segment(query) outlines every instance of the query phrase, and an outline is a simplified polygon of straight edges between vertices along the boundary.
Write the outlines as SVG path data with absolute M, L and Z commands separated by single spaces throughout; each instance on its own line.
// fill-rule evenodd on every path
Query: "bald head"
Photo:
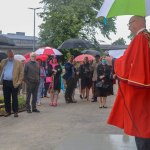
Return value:
M 135 36 L 139 30 L 143 28 L 146 28 L 146 22 L 145 17 L 139 16 L 132 16 L 129 21 L 129 25 L 128 23 L 129 27 L 129 29 Z

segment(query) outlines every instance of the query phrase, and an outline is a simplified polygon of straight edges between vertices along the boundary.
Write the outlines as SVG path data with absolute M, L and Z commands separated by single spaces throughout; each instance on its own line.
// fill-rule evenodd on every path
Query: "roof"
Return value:
M 15 39 L 18 40 L 16 39 L 23 40 L 33 40 L 34 37 L 32 36 L 21 35 L 17 34 L 10 33 L 6 34 L 1 34 L 4 35 L 9 38 L 15 40 Z M 38 40 L 37 36 L 36 38 L 35 36 L 35 40 Z

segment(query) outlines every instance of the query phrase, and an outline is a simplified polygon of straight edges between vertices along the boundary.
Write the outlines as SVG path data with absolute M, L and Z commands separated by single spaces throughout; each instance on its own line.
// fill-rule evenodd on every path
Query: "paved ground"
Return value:
M 25 112 L 20 113 L 18 118 L 14 118 L 13 115 L 7 118 L 3 117 L 0 118 L 0 150 L 99 150 L 103 150 L 108 148 L 113 150 L 113 146 L 110 146 L 110 144 L 118 145 L 118 149 L 116 145 L 114 150 L 130 150 L 130 148 L 134 150 L 135 146 L 133 138 L 124 137 L 123 133 L 120 129 L 107 125 L 106 121 L 112 106 L 114 99 L 115 95 L 108 97 L 107 103 L 108 109 L 99 109 L 98 103 L 92 103 L 85 100 L 79 99 L 79 95 L 78 90 L 76 96 L 77 104 L 66 104 L 64 98 L 63 93 L 60 94 L 59 100 L 59 104 L 57 108 L 53 108 L 49 106 L 49 99 L 47 98 L 43 99 L 43 104 L 37 108 L 42 112 L 38 114 L 36 113 L 28 114 Z M 114 142 L 118 140 L 118 144 Z M 114 141 L 111 140 L 114 139 Z

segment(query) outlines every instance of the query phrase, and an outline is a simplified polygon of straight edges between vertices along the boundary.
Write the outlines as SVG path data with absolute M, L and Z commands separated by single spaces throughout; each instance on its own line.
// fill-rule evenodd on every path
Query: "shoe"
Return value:
M 103 108 L 101 105 L 99 108 Z
M 70 101 L 70 103 L 77 103 L 77 101 Z
M 97 100 L 92 100 L 94 101 L 90 101 L 93 102 L 97 102 Z
M 83 99 L 82 95 L 80 95 L 80 98 Z
M 103 106 L 103 108 L 107 108 L 107 106 Z
M 34 110 L 31 111 L 34 112 L 40 113 L 38 112 L 41 112 L 37 109 L 34 109 Z
M 7 117 L 11 115 L 11 113 L 7 113 L 7 111 L 4 115 L 4 117 Z
M 32 111 L 31 110 L 27 110 L 27 113 L 32 113 Z
M 18 113 L 14 113 L 14 117 L 18 117 L 19 116 Z

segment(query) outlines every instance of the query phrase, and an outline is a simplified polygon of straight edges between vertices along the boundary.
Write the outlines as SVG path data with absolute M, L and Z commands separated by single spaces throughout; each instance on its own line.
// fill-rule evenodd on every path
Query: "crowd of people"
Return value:
M 67 62 L 62 66 L 59 62 L 57 56 L 53 56 L 49 59 L 44 62 L 40 59 L 36 59 L 36 55 L 33 51 L 30 55 L 30 59 L 27 63 L 22 63 L 19 61 L 14 59 L 14 53 L 12 50 L 8 50 L 7 54 L 8 58 L 1 61 L 1 79 L 3 86 L 3 91 L 5 107 L 5 112 L 6 110 L 5 117 L 12 115 L 11 114 L 11 95 L 12 97 L 12 109 L 14 113 L 14 117 L 18 117 L 18 93 L 21 87 L 24 93 L 26 93 L 26 109 L 27 113 L 40 112 L 37 108 L 37 106 L 40 106 L 42 102 L 42 98 L 46 97 L 50 99 L 49 105 L 52 107 L 56 107 L 58 104 L 58 100 L 61 89 L 63 90 L 66 103 L 76 103 L 75 96 L 77 86 L 79 89 L 80 95 L 80 99 L 85 99 L 88 101 L 95 102 L 99 101 L 99 108 L 107 108 L 106 104 L 106 100 L 107 96 L 113 94 L 113 88 L 112 67 L 108 65 L 104 58 L 97 55 L 95 56 L 95 60 L 90 61 L 86 56 L 82 62 L 75 62 L 73 56 L 69 57 Z M 90 88 L 92 92 L 92 100 L 89 96 Z

